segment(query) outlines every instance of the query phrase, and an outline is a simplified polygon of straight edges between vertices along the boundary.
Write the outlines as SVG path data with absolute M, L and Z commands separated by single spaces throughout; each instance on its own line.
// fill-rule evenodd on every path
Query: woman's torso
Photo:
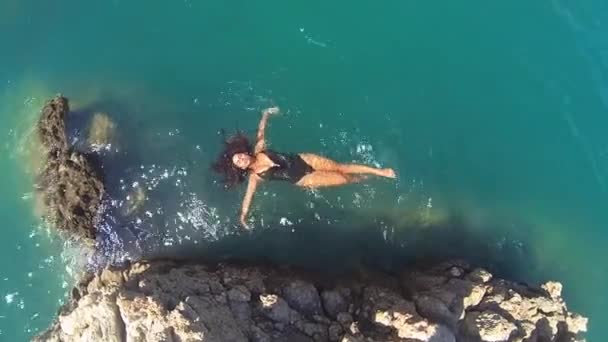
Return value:
M 270 150 L 266 150 L 259 153 L 265 155 L 274 165 L 264 171 L 256 174 L 264 180 L 272 180 L 287 181 L 293 183 L 297 183 L 301 178 L 314 171 L 312 167 L 305 162 L 298 154 L 288 154 L 280 153 Z

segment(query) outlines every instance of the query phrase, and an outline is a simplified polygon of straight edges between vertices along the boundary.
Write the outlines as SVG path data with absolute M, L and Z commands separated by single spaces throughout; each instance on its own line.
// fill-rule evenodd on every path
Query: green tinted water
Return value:
M 108 216 L 99 242 L 108 256 L 116 259 L 145 255 L 259 258 L 323 268 L 353 267 L 361 263 L 389 269 L 421 257 L 462 256 L 482 262 L 500 274 L 527 281 L 562 280 L 570 308 L 591 317 L 591 341 L 606 339 L 608 270 L 606 266 L 608 166 L 608 58 L 606 52 L 608 8 L 604 2 L 590 0 L 573 4 L 565 0 L 458 3 L 388 1 L 381 4 L 359 2 L 306 2 L 181 1 L 170 3 L 113 0 L 94 4 L 80 1 L 39 2 L 7 0 L 0 3 L 0 101 L 2 218 L 4 226 L 0 261 L 0 333 L 3 340 L 22 340 L 48 324 L 83 258 L 77 250 L 67 249 L 36 220 L 31 185 L 36 156 L 30 151 L 31 125 L 44 100 L 58 91 L 71 98 L 74 110 L 69 133 L 78 148 L 85 148 L 87 124 L 93 112 L 106 111 L 119 127 L 115 145 L 101 154 L 109 184 Z M 281 184 L 267 184 L 257 196 L 253 213 L 257 233 L 242 238 L 233 236 L 241 192 L 223 193 L 207 167 L 219 149 L 219 128 L 254 130 L 261 108 L 274 104 L 281 106 L 285 115 L 272 120 L 268 134 L 274 150 L 317 152 L 340 160 L 376 163 L 396 168 L 400 175 L 398 183 L 379 180 L 342 189 L 305 193 Z M 135 181 L 149 199 L 135 215 L 123 215 Z

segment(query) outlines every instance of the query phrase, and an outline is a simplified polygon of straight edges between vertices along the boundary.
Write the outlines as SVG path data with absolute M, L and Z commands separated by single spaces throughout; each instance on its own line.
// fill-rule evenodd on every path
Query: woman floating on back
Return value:
M 361 181 L 367 175 L 372 175 L 390 178 L 396 178 L 393 168 L 379 169 L 364 165 L 352 164 L 342 164 L 318 155 L 306 153 L 292 154 L 280 153 L 266 149 L 265 130 L 268 118 L 279 113 L 278 107 L 264 109 L 258 130 L 255 145 L 253 149 L 246 135 L 238 133 L 225 141 L 224 149 L 212 167 L 215 171 L 224 175 L 226 185 L 230 187 L 249 179 L 241 210 L 240 221 L 243 226 L 248 228 L 246 221 L 251 202 L 254 194 L 259 183 L 265 180 L 275 180 L 286 181 L 303 188 L 316 188 L 338 186 Z

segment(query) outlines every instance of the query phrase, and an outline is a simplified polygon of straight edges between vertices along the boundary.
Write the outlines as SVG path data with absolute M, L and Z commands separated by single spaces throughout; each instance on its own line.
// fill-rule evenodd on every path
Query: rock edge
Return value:
M 170 261 L 137 262 L 126 268 L 107 268 L 95 275 L 90 275 L 72 291 L 71 300 L 60 311 L 55 323 L 33 341 L 314 341 L 422 341 L 443 342 L 466 341 L 584 341 L 582 334 L 586 331 L 587 319 L 568 310 L 561 296 L 561 283 L 549 282 L 538 288 L 495 278 L 484 269 L 474 269 L 463 263 L 444 263 L 422 270 L 407 271 L 399 276 L 371 275 L 338 279 L 329 279 L 284 269 L 223 264 L 214 267 L 198 264 L 182 264 Z

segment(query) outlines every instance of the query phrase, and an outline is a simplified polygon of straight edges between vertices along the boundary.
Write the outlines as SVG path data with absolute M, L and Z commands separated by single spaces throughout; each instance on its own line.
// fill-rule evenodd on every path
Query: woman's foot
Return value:
M 390 168 L 386 168 L 388 169 L 382 169 L 380 175 L 384 177 L 391 178 L 396 178 L 396 174 L 394 170 Z

